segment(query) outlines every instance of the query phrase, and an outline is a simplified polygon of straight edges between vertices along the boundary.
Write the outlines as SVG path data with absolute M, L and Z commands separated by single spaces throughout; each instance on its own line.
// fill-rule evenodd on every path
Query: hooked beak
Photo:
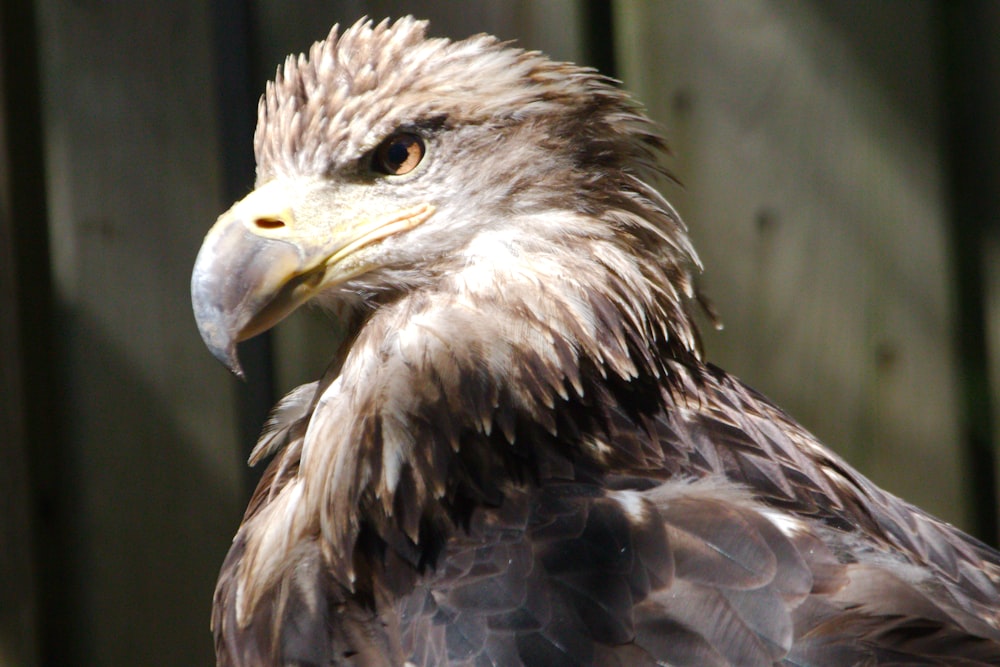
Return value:
M 357 212 L 358 206 L 301 207 L 306 213 L 296 216 L 296 203 L 303 198 L 284 181 L 272 181 L 257 189 L 221 216 L 206 236 L 195 263 L 191 283 L 193 310 L 200 334 L 211 353 L 236 375 L 243 377 L 235 345 L 268 330 L 321 290 L 341 283 L 376 267 L 377 263 L 357 253 L 390 236 L 407 231 L 426 221 L 433 214 L 434 206 L 427 204 L 375 213 Z

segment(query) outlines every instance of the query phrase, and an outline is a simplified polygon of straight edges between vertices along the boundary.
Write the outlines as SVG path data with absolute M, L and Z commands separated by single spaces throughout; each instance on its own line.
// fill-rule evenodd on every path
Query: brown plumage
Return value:
M 513 48 L 485 35 L 458 42 L 424 38 L 424 23 L 407 18 L 393 24 L 361 22 L 286 63 L 262 100 L 256 140 L 258 188 L 218 220 L 196 262 L 191 289 L 199 328 L 212 352 L 239 373 L 234 344 L 265 330 L 307 300 L 329 307 L 348 333 L 325 376 L 292 392 L 278 406 L 251 461 L 273 455 L 220 573 L 212 619 L 219 665 L 1000 665 L 1000 557 L 995 551 L 877 488 L 760 395 L 703 360 L 688 306 L 698 262 L 679 217 L 655 189 L 662 140 L 634 102 L 595 72 Z

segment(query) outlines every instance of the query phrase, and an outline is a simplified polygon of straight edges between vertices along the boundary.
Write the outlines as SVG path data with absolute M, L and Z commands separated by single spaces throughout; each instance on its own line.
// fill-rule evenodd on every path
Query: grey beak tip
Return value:
M 245 374 L 239 361 L 236 344 L 225 317 L 221 315 L 217 308 L 206 307 L 204 303 L 195 299 L 195 317 L 202 340 L 213 356 L 221 362 L 228 370 L 239 378 L 245 380 Z
M 218 335 L 219 331 L 216 327 L 206 326 L 206 320 L 199 320 L 199 329 L 205 344 L 213 356 L 225 366 L 229 371 L 242 380 L 246 379 L 245 374 L 238 357 L 236 343 L 228 335 Z
M 239 360 L 235 345 L 231 344 L 225 348 L 211 348 L 213 355 L 234 375 L 242 381 L 246 381 L 246 376 Z

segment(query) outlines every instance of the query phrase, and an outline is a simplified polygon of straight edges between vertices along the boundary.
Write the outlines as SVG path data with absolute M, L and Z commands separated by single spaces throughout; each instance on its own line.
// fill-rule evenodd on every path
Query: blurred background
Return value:
M 250 383 L 239 383 L 211 358 L 199 339 L 189 307 L 189 275 L 201 239 L 218 214 L 253 187 L 252 137 L 257 97 L 283 57 L 327 36 L 331 24 L 410 13 L 431 19 L 431 34 L 461 38 L 483 30 L 562 59 L 588 64 L 622 80 L 663 126 L 674 151 L 668 166 L 684 185 L 664 190 L 686 219 L 706 267 L 701 283 L 726 323 L 722 333 L 705 326 L 708 357 L 766 393 L 881 486 L 996 544 L 996 354 L 1000 339 L 1000 5 L 993 1 L 627 1 L 560 0 L 394 1 L 242 0 L 147 2 L 84 0 L 4 0 L 0 10 L 0 667 L 84 665 L 207 665 L 213 662 L 208 620 L 215 578 L 257 474 L 243 463 L 270 405 L 283 391 L 318 376 L 334 347 L 334 324 L 316 312 L 303 312 L 242 350 Z

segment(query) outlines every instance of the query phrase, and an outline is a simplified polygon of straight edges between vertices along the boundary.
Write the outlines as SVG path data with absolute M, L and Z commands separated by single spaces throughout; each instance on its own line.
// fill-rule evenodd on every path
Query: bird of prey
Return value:
M 210 351 L 239 374 L 236 343 L 263 332 L 307 301 L 329 308 L 347 336 L 320 380 L 297 388 L 277 404 L 250 462 L 272 456 L 219 574 L 212 619 L 219 665 L 701 666 L 1000 665 L 1000 553 L 873 485 L 763 396 L 703 358 L 693 317 L 698 260 L 680 217 L 657 190 L 663 140 L 635 101 L 594 70 L 556 62 L 481 34 L 461 41 L 425 37 L 426 23 L 405 17 L 393 23 L 360 22 L 286 61 L 260 101 L 256 137 L 257 183 L 208 233 L 193 270 L 192 295 L 198 327 Z

